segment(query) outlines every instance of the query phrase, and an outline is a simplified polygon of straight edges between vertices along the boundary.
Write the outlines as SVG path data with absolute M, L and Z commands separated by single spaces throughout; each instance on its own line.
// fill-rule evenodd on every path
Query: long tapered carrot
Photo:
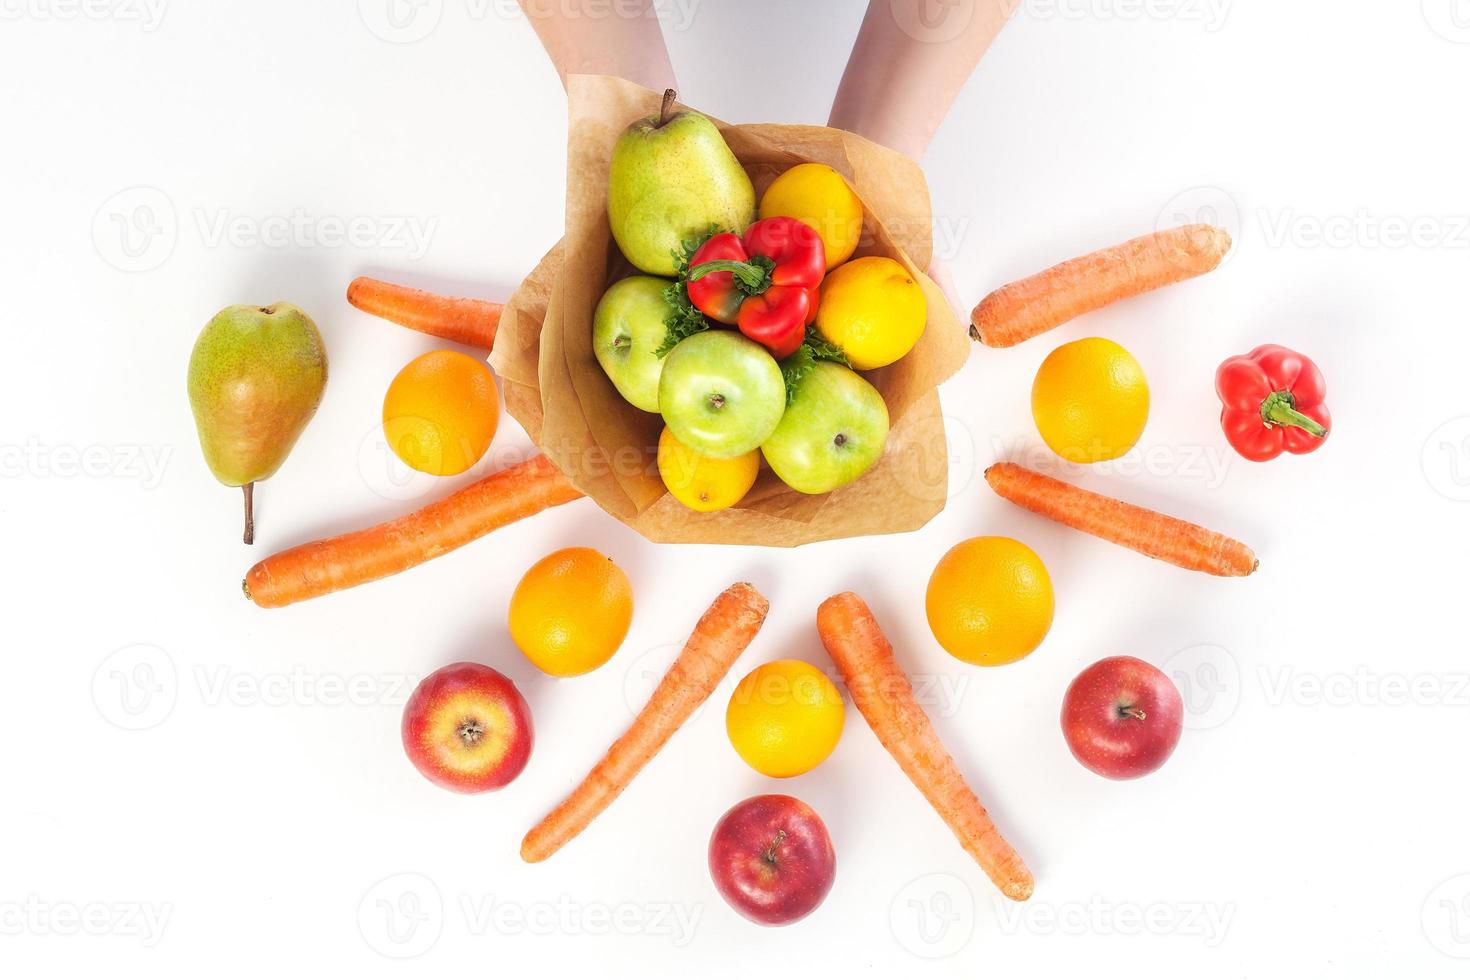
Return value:
M 347 298 L 352 305 L 366 312 L 417 331 L 466 345 L 489 349 L 493 346 L 504 304 L 478 299 L 445 297 L 422 290 L 360 276 L 349 285 Z
M 981 802 L 965 780 L 916 699 L 908 677 L 896 663 L 892 647 L 866 603 L 852 592 L 830 597 L 818 608 L 817 623 L 822 642 L 835 662 L 856 705 L 878 739 L 993 882 L 1009 898 L 1022 902 L 1032 895 L 1035 879 L 1018 854 L 999 832 Z
M 1192 224 L 1140 237 L 1060 264 L 1035 275 L 1002 287 L 984 298 L 972 311 L 971 337 L 991 347 L 1009 347 L 1111 303 L 1207 273 L 1217 267 L 1231 247 L 1231 237 L 1225 230 L 1205 224 Z
M 546 457 L 538 455 L 525 462 L 493 474 L 417 511 L 369 528 L 301 545 L 268 557 L 251 568 L 244 579 L 244 593 L 259 606 L 273 608 L 313 598 L 396 574 L 450 551 L 503 526 L 583 496 Z
M 626 732 L 613 743 L 604 756 L 565 800 L 524 836 L 520 856 L 527 862 L 539 862 L 548 858 L 579 833 L 616 798 L 713 691 L 762 626 L 770 604 L 750 583 L 737 583 L 722 593 L 702 616 L 684 648 Z
M 1252 550 L 1241 542 L 1195 524 L 1071 485 L 1011 463 L 996 463 L 986 470 L 985 479 L 998 495 L 1041 516 L 1183 568 L 1221 576 L 1247 576 L 1260 565 Z

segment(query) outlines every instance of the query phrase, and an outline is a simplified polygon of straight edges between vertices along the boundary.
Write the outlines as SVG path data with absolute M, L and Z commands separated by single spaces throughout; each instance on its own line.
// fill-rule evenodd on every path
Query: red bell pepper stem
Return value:
M 1276 425 L 1301 427 L 1310 434 L 1319 438 L 1325 436 L 1327 429 L 1315 420 L 1296 410 L 1294 396 L 1288 391 L 1274 391 L 1263 402 L 1261 408 L 1262 421 L 1268 426 Z
M 761 295 L 771 286 L 771 271 L 769 267 L 748 262 L 720 259 L 707 261 L 689 270 L 688 281 L 696 281 L 707 275 L 718 272 L 730 272 L 735 278 L 740 289 L 748 295 Z

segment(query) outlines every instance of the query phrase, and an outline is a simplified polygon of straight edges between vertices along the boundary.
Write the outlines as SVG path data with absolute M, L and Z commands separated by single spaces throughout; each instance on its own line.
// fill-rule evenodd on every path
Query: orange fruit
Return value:
M 412 360 L 391 382 L 384 400 L 382 417 L 385 437 L 396 455 L 413 470 L 433 475 L 448 476 L 462 473 L 479 461 L 493 440 L 499 421 L 498 393 L 493 373 L 484 361 L 456 351 L 435 350 Z
M 1039 433 L 1050 448 L 1062 458 L 1077 464 L 1113 460 L 1127 453 L 1137 443 L 1145 427 L 1149 412 L 1149 388 L 1140 364 L 1126 349 L 1109 339 L 1087 338 L 1061 345 L 1046 358 L 1037 371 L 1032 388 L 1032 411 Z
M 926 614 L 935 638 L 946 651 L 962 661 L 983 666 L 1003 665 L 1021 659 L 1038 647 L 1050 629 L 1054 614 L 1054 596 L 1047 568 L 1036 553 L 1020 542 L 1006 537 L 978 537 L 957 544 L 938 563 L 929 581 L 926 598 Z
M 763 775 L 779 778 L 800 775 L 816 767 L 833 751 L 842 733 L 845 711 L 841 695 L 828 677 L 811 664 L 787 658 L 767 663 L 748 673 L 731 695 L 726 714 L 727 733 L 734 748 L 744 761 Z
M 628 634 L 633 610 L 632 586 L 626 574 L 607 557 L 591 548 L 567 548 L 548 555 L 525 572 L 510 601 L 509 628 L 514 643 L 533 664 L 551 676 L 568 677 L 590 672 L 610 660 Z

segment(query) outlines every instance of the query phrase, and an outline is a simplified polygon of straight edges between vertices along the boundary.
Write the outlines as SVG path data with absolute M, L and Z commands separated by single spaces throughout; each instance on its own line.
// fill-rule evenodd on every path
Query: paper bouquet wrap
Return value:
M 940 290 L 925 274 L 931 258 L 932 219 L 924 174 L 912 160 L 846 132 L 815 126 L 716 124 L 760 194 L 782 171 L 805 161 L 830 165 L 846 179 L 865 206 L 864 229 L 856 255 L 884 255 L 901 262 L 924 290 L 929 316 L 918 346 L 894 365 L 863 373 L 885 398 L 892 426 L 883 458 L 861 479 L 828 494 L 811 496 L 787 488 L 766 468 L 739 506 L 714 513 L 691 512 L 665 492 L 655 458 L 663 420 L 625 403 L 596 360 L 592 339 L 593 312 L 608 285 L 637 271 L 620 254 L 610 232 L 606 206 L 611 153 L 624 128 L 640 117 L 657 114 L 662 95 L 614 77 L 575 75 L 568 78 L 569 124 L 565 234 L 507 301 L 490 361 L 502 380 L 507 407 L 541 449 L 579 489 L 609 513 L 655 542 L 752 544 L 785 547 L 838 538 L 909 531 L 921 527 L 942 510 L 947 498 L 948 447 L 936 387 L 960 368 L 968 355 L 968 336 Z

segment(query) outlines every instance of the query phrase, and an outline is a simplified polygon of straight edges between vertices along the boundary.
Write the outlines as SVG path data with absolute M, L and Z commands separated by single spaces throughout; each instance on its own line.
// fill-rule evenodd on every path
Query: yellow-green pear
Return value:
M 653 275 L 671 277 L 678 273 L 676 255 L 685 241 L 705 234 L 712 226 L 740 234 L 753 221 L 756 201 L 751 181 L 714 124 L 700 113 L 688 110 L 672 112 L 676 94 L 671 88 L 665 92 L 660 114 L 635 121 L 623 133 L 613 150 L 608 191 L 608 213 L 611 231 L 622 253 L 639 269 Z
M 205 460 L 216 478 L 225 485 L 245 487 L 245 544 L 253 543 L 253 485 L 276 473 L 320 403 L 327 378 L 327 357 L 320 333 L 309 315 L 290 303 L 279 302 L 267 307 L 231 306 L 221 311 L 203 328 L 193 348 L 188 371 L 188 392 Z

